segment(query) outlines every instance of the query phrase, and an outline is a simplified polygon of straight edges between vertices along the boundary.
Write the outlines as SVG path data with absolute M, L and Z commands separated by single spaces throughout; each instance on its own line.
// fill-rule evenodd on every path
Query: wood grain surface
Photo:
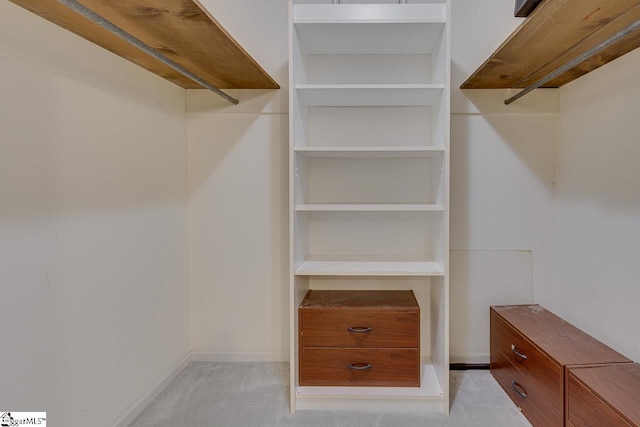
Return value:
M 260 66 L 196 0 L 114 0 L 110 1 L 88 0 L 78 0 L 85 6 L 209 83 L 223 89 L 275 89 L 280 87 Z M 201 86 L 113 34 L 54 0 L 9 0 L 14 3 L 184 88 L 200 88 Z
M 300 353 L 300 373 L 299 382 L 301 386 L 384 386 L 391 387 L 402 386 L 406 387 L 419 386 L 419 353 L 417 349 L 343 349 L 303 348 Z M 360 370 L 350 369 L 348 365 L 362 366 L 371 365 L 369 369 Z
M 319 308 L 324 310 L 329 309 L 365 309 L 369 310 L 374 308 L 379 311 L 383 310 L 402 311 L 414 311 L 420 308 L 412 290 L 388 290 L 372 291 L 366 290 L 362 291 L 350 290 L 310 290 L 302 302 L 299 307 L 307 309 Z
M 640 393 L 640 366 L 636 363 L 626 363 L 628 364 L 569 368 L 568 373 L 567 398 L 567 421 L 576 427 L 589 426 L 640 426 L 640 407 L 638 400 Z
M 411 312 L 402 312 L 367 310 L 310 310 L 300 309 L 300 317 L 301 342 L 304 347 L 327 347 L 374 348 L 378 347 L 387 348 L 417 348 L 419 344 L 419 324 L 420 320 L 419 311 Z
M 567 370 L 576 365 L 589 366 L 593 365 L 606 366 L 610 364 L 631 364 L 630 360 L 557 316 L 538 305 L 511 305 L 490 307 L 490 342 L 491 372 L 515 403 L 522 408 L 523 412 L 535 427 L 542 426 L 563 426 L 567 411 L 566 404 Z M 518 383 L 517 390 L 526 390 L 527 397 L 521 396 L 513 386 Z M 595 427 L 616 424 L 587 424 Z
M 420 385 L 420 308 L 412 291 L 309 290 L 299 307 L 299 385 L 318 386 L 395 386 L 416 387 Z M 361 370 L 348 367 L 352 364 L 368 367 Z
M 495 306 L 490 309 L 509 324 L 519 333 L 535 344 L 544 353 L 558 364 L 562 366 L 569 365 L 575 365 L 630 362 L 629 359 L 552 313 L 537 305 L 519 305 L 517 306 Z
M 534 427 L 563 427 L 563 414 L 551 406 L 549 402 L 542 393 L 537 390 L 502 353 L 495 353 L 491 352 L 491 373 L 497 381 L 513 401 L 521 410 Z M 515 388 L 526 395 L 525 397 L 517 392 Z
M 490 57 L 462 84 L 461 89 L 499 88 L 526 87 L 560 66 L 596 45 L 621 29 L 640 18 L 640 0 L 544 0 L 533 12 Z M 548 83 L 543 87 L 559 87 L 575 79 L 640 46 L 640 30 L 611 46 Z
M 527 383 L 539 390 L 557 411 L 562 412 L 564 404 L 563 399 L 564 388 L 562 367 L 550 359 L 535 346 L 505 322 L 492 311 L 491 324 L 491 358 L 503 358 L 508 360 L 520 373 Z

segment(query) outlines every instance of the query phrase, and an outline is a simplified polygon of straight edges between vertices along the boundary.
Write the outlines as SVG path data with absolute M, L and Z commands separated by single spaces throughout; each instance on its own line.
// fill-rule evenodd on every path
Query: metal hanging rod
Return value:
M 235 105 L 239 104 L 239 101 L 212 85 L 193 73 L 184 68 L 127 32 L 123 30 L 101 16 L 97 14 L 75 0 L 56 0 L 60 3 L 93 22 L 97 24 L 123 39 L 132 45 L 156 59 L 188 78 L 213 92 Z
M 548 74 L 539 80 L 524 89 L 520 92 L 504 101 L 505 104 L 508 105 L 537 88 L 552 80 L 606 48 L 633 32 L 640 28 L 640 20 L 638 20 L 614 34 L 607 39 L 558 68 Z

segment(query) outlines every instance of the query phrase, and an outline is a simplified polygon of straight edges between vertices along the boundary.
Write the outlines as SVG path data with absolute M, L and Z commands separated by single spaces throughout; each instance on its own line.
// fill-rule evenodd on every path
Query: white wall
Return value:
M 0 299 L 1 306 L 0 401 L 5 411 L 46 411 L 52 426 L 111 426 L 189 353 L 187 162 L 183 90 L 5 1 L 0 3 Z
M 192 345 L 195 360 L 284 360 L 288 342 L 287 267 L 287 142 L 288 122 L 286 114 L 204 114 L 192 113 L 189 118 L 190 200 L 192 303 Z
M 288 118 L 287 111 L 288 35 L 287 31 L 288 5 L 285 0 L 271 1 L 241 0 L 232 2 L 206 1 L 202 2 L 217 19 L 281 86 L 281 90 L 233 90 L 228 92 L 240 99 L 240 105 L 234 106 L 207 91 L 187 90 L 189 159 L 192 313 L 192 344 L 194 360 L 288 360 L 288 197 Z
M 555 224 L 555 256 L 552 307 L 557 314 L 634 360 L 640 360 L 640 312 L 637 305 L 640 300 L 640 194 L 639 142 L 640 123 L 638 119 L 640 87 L 637 77 L 640 72 L 640 50 L 636 50 L 561 88 Z
M 230 91 L 241 99 L 240 106 L 232 106 L 204 91 L 187 91 L 191 204 L 192 343 L 198 359 L 285 359 L 288 350 L 287 267 L 287 112 L 287 2 L 248 0 L 221 2 L 210 0 L 202 2 L 282 87 L 281 91 Z M 488 308 L 490 304 L 533 302 L 536 283 L 550 280 L 551 262 L 552 187 L 554 168 L 557 91 L 539 92 L 508 108 L 501 103 L 508 91 L 461 91 L 456 88 L 477 68 L 521 21 L 513 17 L 513 0 L 453 0 L 452 53 L 453 103 L 452 133 L 451 352 L 453 362 L 487 362 L 489 349 Z
M 542 298 L 540 285 L 551 280 L 552 220 L 553 186 L 558 102 L 556 90 L 537 91 L 509 106 L 502 104 L 512 91 L 506 90 L 459 90 L 458 88 L 485 59 L 496 49 L 522 20 L 513 17 L 513 0 L 478 1 L 474 0 L 452 0 L 452 81 L 451 270 L 451 362 L 486 363 L 489 359 L 489 306 L 499 304 L 532 303 Z

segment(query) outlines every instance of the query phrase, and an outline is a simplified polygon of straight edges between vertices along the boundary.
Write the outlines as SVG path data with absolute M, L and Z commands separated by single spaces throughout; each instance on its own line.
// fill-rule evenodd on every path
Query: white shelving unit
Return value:
M 408 4 L 386 3 L 358 4 L 345 0 L 339 5 L 326 0 L 323 4 L 290 3 L 290 197 L 291 409 L 408 409 L 449 411 L 449 318 L 449 198 L 450 0 L 410 0 Z M 421 308 L 421 358 L 423 362 L 421 387 L 299 387 L 298 382 L 298 306 L 309 289 L 413 289 Z

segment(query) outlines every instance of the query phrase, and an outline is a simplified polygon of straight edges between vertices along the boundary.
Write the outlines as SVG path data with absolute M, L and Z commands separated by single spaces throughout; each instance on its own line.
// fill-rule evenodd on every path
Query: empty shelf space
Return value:
M 308 106 L 427 106 L 434 105 L 439 99 L 444 89 L 444 85 L 438 84 L 365 84 L 361 85 L 349 84 L 331 85 L 317 84 L 298 84 L 295 89 Z
M 296 26 L 302 23 L 340 23 L 344 24 L 361 23 L 383 24 L 390 23 L 406 24 L 419 23 L 439 23 L 444 25 L 446 18 L 446 7 L 445 2 L 434 2 L 430 4 L 407 4 L 403 5 L 383 4 L 345 4 L 338 6 L 327 4 L 300 4 L 296 5 L 293 19 Z
M 379 212 L 392 212 L 421 211 L 425 212 L 438 211 L 443 211 L 443 205 L 431 204 L 373 204 L 359 203 L 357 204 L 303 204 L 296 206 L 296 211 L 336 211 L 349 211 L 360 212 L 364 211 Z
M 330 146 L 299 146 L 294 148 L 295 152 L 308 157 L 327 158 L 345 158 L 349 157 L 372 158 L 380 157 L 381 158 L 418 158 L 431 157 L 444 152 L 444 147 L 428 146 Z
M 321 155 L 308 157 L 300 154 L 295 156 L 294 162 L 300 182 L 296 199 L 296 205 L 313 204 L 421 204 L 442 205 L 444 201 L 444 181 L 441 177 L 444 155 L 424 156 L 385 156 L 381 155 L 369 156 L 364 153 L 355 153 L 346 156 L 339 153 L 341 155 Z
M 438 42 L 446 21 L 446 4 L 361 4 L 317 5 L 296 5 L 294 12 L 294 25 L 300 36 L 304 48 L 307 53 L 320 54 L 336 53 L 341 54 L 398 54 L 431 53 Z
M 363 257 L 359 258 L 340 259 L 323 257 L 309 257 L 297 267 L 295 274 L 301 276 L 442 276 L 445 272 L 442 264 L 436 261 L 418 260 L 385 260 L 381 258 L 368 258 Z

